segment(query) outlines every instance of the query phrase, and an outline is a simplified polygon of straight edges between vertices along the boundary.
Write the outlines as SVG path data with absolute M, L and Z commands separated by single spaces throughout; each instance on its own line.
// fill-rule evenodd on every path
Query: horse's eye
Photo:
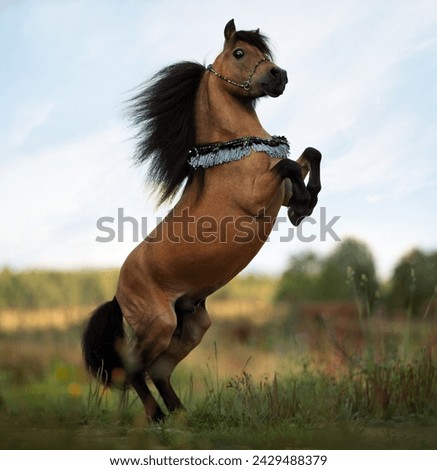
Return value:
M 236 49 L 233 53 L 233 54 L 235 58 L 240 59 L 245 55 L 244 51 L 241 49 Z

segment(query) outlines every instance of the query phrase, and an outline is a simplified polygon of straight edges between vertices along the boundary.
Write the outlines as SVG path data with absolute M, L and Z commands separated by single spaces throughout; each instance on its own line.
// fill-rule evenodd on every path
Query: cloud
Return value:
M 142 192 L 142 171 L 132 167 L 127 132 L 121 127 L 114 126 L 78 140 L 68 141 L 56 146 L 32 152 L 10 154 L 3 168 L 8 177 L 1 182 L 0 197 L 8 203 L 2 206 L 1 215 L 4 229 L 0 233 L 0 264 L 61 266 L 71 258 L 68 245 L 87 240 L 81 247 L 82 255 L 76 258 L 76 264 L 87 263 L 96 248 L 96 222 L 99 217 L 115 214 L 118 207 L 124 207 L 126 212 L 137 217 L 141 214 L 153 214 L 153 205 L 148 203 Z M 114 258 L 104 258 L 105 262 L 111 263 Z
M 411 179 L 411 174 L 408 168 L 410 161 L 409 149 L 406 145 L 410 136 L 409 131 L 413 125 L 410 119 L 404 116 L 400 116 L 396 119 L 385 123 L 377 131 L 369 130 L 367 134 L 358 137 L 354 140 L 353 145 L 348 151 L 342 153 L 331 161 L 326 162 L 324 173 L 325 186 L 327 194 L 334 193 L 346 193 L 359 190 L 368 194 L 374 191 L 392 189 L 398 195 L 400 189 L 406 189 L 404 183 Z M 425 176 L 422 171 L 421 178 Z M 410 190 L 415 190 L 413 185 Z
M 31 106 L 26 106 L 19 109 L 16 112 L 14 120 L 9 131 L 8 145 L 12 147 L 17 147 L 23 144 L 31 133 L 36 129 L 44 125 L 48 120 L 55 106 L 54 102 L 50 100 L 40 104 Z

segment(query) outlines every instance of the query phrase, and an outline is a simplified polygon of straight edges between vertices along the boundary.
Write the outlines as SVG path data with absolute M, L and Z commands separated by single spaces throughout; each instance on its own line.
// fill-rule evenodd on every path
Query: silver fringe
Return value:
M 188 164 L 194 168 L 206 168 L 234 161 L 240 160 L 249 156 L 253 152 L 263 152 L 274 158 L 289 158 L 289 147 L 288 142 L 273 146 L 265 143 L 246 143 L 241 146 L 234 148 L 222 148 L 215 149 L 206 154 L 200 155 L 196 155 L 190 158 Z

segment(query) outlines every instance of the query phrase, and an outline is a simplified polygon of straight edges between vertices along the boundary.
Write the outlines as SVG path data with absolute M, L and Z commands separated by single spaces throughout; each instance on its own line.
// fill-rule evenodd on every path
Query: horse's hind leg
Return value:
M 135 374 L 130 378 L 131 384 L 138 395 L 143 405 L 145 410 L 148 417 L 151 421 L 158 421 L 162 420 L 165 416 L 165 414 L 160 407 L 147 386 L 144 373 L 139 372 Z
M 180 310 L 176 304 L 176 312 L 178 315 L 178 326 L 173 336 L 169 346 L 151 365 L 147 371 L 149 375 L 163 399 L 167 407 L 170 412 L 183 408 L 181 401 L 175 392 L 171 384 L 170 379 L 172 373 L 177 364 L 184 358 L 199 344 L 205 333 L 211 324 L 211 321 L 205 306 L 205 300 L 202 300 L 198 305 L 191 308 Z
M 155 295 L 155 301 L 151 301 L 146 310 L 141 312 L 125 308 L 124 313 L 126 319 L 133 331 L 135 337 L 135 341 L 131 352 L 127 354 L 127 362 L 131 362 L 128 373 L 128 379 L 137 393 L 143 404 L 146 415 L 149 420 L 156 421 L 162 419 L 165 415 L 151 393 L 145 381 L 145 373 L 149 365 L 153 363 L 168 347 L 171 341 L 175 329 L 177 325 L 176 315 L 169 305 L 166 297 L 158 300 Z

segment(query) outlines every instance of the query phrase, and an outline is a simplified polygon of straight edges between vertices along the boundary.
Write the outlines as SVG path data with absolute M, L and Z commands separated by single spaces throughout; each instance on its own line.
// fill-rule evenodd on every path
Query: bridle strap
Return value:
M 208 65 L 207 69 L 214 74 L 214 75 L 230 84 L 243 89 L 250 92 L 251 86 L 252 86 L 251 82 L 254 74 L 259 65 L 263 62 L 266 61 L 270 62 L 270 59 L 266 56 L 262 57 L 255 65 L 246 81 L 242 83 L 237 82 L 226 77 L 221 74 L 214 69 L 212 64 Z

